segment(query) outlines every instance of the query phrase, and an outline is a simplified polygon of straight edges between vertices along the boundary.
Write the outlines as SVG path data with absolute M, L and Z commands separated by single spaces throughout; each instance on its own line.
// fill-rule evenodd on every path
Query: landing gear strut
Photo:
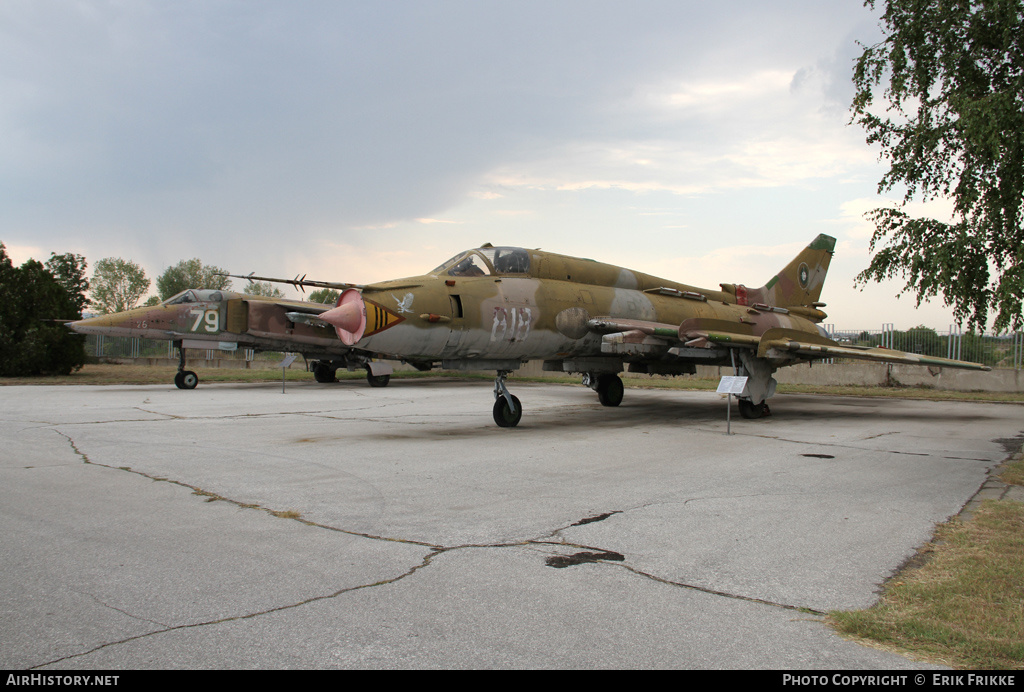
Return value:
M 179 353 L 179 362 L 178 371 L 174 378 L 174 382 L 177 388 L 182 389 L 194 389 L 198 385 L 199 379 L 194 371 L 185 370 L 185 350 L 181 343 L 177 341 L 177 346 Z
M 501 427 L 515 427 L 520 422 L 522 415 L 522 409 L 519 399 L 509 392 L 505 384 L 505 379 L 510 371 L 498 371 L 495 381 L 494 388 L 495 401 L 492 412 L 495 423 Z

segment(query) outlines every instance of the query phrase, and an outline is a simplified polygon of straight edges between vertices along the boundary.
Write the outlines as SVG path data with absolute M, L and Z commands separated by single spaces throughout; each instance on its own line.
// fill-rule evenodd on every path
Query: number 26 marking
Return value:
M 199 331 L 201 324 L 203 329 L 208 332 L 214 333 L 219 331 L 219 315 L 217 309 L 211 309 L 207 310 L 199 309 L 191 309 L 190 314 L 195 317 L 195 321 L 191 327 L 190 331 L 194 332 Z

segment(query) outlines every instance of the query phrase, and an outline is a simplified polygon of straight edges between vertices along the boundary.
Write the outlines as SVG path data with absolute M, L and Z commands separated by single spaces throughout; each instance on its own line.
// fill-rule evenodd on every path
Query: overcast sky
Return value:
M 0 4 L 0 238 L 16 262 L 71 251 L 94 263 L 111 255 L 137 261 L 152 279 L 181 259 L 196 257 L 234 272 L 364 283 L 424 273 L 459 251 L 485 243 L 534 247 L 601 260 L 711 289 L 725 281 L 760 286 L 820 232 L 837 237 L 837 251 L 823 295 L 830 322 L 841 328 L 879 328 L 883 322 L 949 328 L 951 312 L 938 304 L 915 311 L 913 296 L 893 299 L 901 283 L 855 290 L 852 277 L 868 263 L 870 228 L 861 214 L 886 202 L 875 190 L 883 168 L 858 126 L 848 124 L 853 59 L 880 35 L 875 15 L 858 0 L 723 1 L 599 0 L 384 0 L 276 2 L 253 0 L 3 0 Z

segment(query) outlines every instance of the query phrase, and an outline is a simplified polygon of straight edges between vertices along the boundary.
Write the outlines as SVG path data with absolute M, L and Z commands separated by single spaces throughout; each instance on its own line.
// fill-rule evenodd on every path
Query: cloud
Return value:
M 722 220 L 745 204 L 766 204 L 757 191 L 775 193 L 855 178 L 869 153 L 841 115 L 824 107 L 842 77 L 850 30 L 869 16 L 859 4 L 826 6 L 809 0 L 776 3 L 645 1 L 396 2 L 316 1 L 285 5 L 257 0 L 104 1 L 6 0 L 0 11 L 0 239 L 62 251 L 82 247 L 90 259 L 117 254 L 141 261 L 155 273 L 185 257 L 267 273 L 294 262 L 329 267 L 329 257 L 373 256 L 373 268 L 406 267 L 401 251 L 418 247 L 444 256 L 492 235 L 609 258 L 620 253 L 623 229 L 652 234 L 672 254 L 701 254 L 712 239 L 725 246 L 748 243 L 742 223 Z M 331 273 L 369 272 L 345 264 Z M 793 228 L 802 243 L 815 233 Z
M 863 197 L 843 202 L 840 206 L 840 216 L 835 222 L 844 228 L 844 235 L 849 238 L 866 243 L 874 233 L 875 225 L 866 217 L 869 212 L 880 208 L 900 208 L 913 218 L 926 217 L 949 223 L 954 217 L 954 201 L 949 198 L 936 199 L 925 202 L 912 202 L 901 205 L 901 201 L 884 197 Z

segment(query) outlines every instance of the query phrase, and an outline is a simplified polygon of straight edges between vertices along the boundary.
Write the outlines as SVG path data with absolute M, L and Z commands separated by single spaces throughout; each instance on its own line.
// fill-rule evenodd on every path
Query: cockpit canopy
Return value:
M 513 247 L 483 247 L 459 254 L 433 270 L 430 274 L 445 274 L 450 276 L 467 277 L 515 274 L 530 274 L 530 255 L 525 249 Z
M 224 299 L 223 292 L 218 290 L 206 289 L 188 289 L 173 296 L 162 303 L 164 305 L 174 305 L 201 302 L 218 302 Z

